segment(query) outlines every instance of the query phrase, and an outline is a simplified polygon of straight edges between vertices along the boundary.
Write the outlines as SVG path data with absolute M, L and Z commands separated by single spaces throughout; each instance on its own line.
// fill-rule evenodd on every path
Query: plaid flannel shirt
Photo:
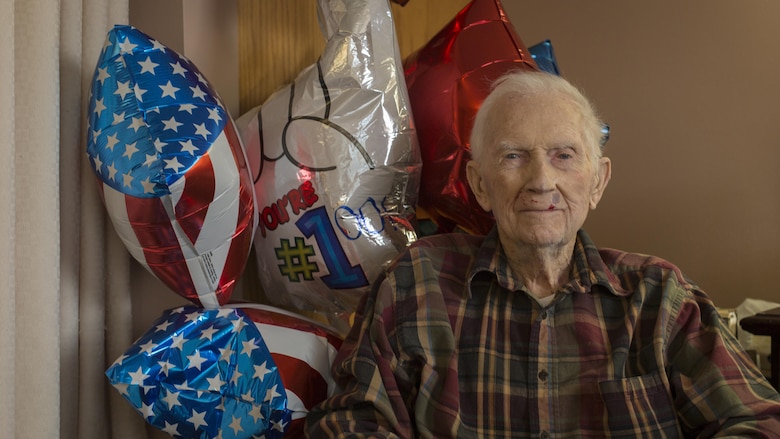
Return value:
M 715 435 L 770 437 L 780 436 L 780 397 L 725 328 L 711 299 L 673 265 L 656 257 L 596 248 L 584 230 L 579 232 L 572 260 L 570 281 L 547 307 L 541 307 L 512 274 L 494 229 L 486 238 L 461 234 L 437 235 L 418 241 L 398 258 L 368 296 L 360 315 L 333 366 L 333 373 L 344 390 L 311 411 L 306 423 L 311 438 L 378 437 L 494 438 L 649 437 L 707 437 Z

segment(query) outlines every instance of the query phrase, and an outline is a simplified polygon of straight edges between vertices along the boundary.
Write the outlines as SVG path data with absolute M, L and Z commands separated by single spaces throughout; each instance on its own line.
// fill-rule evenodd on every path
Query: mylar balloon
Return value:
M 193 63 L 133 27 L 116 25 L 108 34 L 93 77 L 89 109 L 88 157 L 97 177 L 104 203 L 115 229 L 134 258 L 175 292 L 207 308 L 226 303 L 246 264 L 257 220 L 251 176 L 248 169 L 244 150 L 229 114 L 216 93 Z
M 264 104 L 245 113 L 237 121 L 254 175 L 260 220 L 255 239 L 259 275 L 265 294 L 272 304 L 290 309 L 319 313 L 342 333 L 349 327 L 348 319 L 380 270 L 410 242 L 417 239 L 414 224 L 420 165 L 419 150 L 411 116 L 390 7 L 388 1 L 320 0 L 318 12 L 327 43 L 318 62 L 303 70 L 292 83 L 274 93 Z
M 424 46 L 405 60 L 405 72 L 411 105 L 417 129 L 423 163 L 420 191 L 420 208 L 438 224 L 437 232 L 453 231 L 456 227 L 472 233 L 485 234 L 495 222 L 491 215 L 483 211 L 470 191 L 466 177 L 466 163 L 470 160 L 469 138 L 474 115 L 489 91 L 492 81 L 513 69 L 538 69 L 532 57 L 509 21 L 499 0 L 473 0 Z
M 257 304 L 232 304 L 228 306 L 237 308 L 253 321 L 261 334 L 276 365 L 287 395 L 287 408 L 291 413 L 291 420 L 285 431 L 285 439 L 304 438 L 304 426 L 305 418 L 310 409 L 336 392 L 336 384 L 330 372 L 332 363 L 343 340 L 320 324 L 294 313 L 270 306 Z
M 113 387 L 152 425 L 176 438 L 228 439 L 264 437 L 269 438 L 282 438 L 291 421 L 291 411 L 286 407 L 287 398 L 278 368 L 260 332 L 241 310 L 231 309 L 209 310 L 188 306 L 166 311 L 143 336 L 107 369 L 106 374 Z
M 554 52 L 552 44 L 550 40 L 545 40 L 529 47 L 529 52 L 531 53 L 532 57 L 540 70 L 557 75 L 559 75 L 560 71 Z

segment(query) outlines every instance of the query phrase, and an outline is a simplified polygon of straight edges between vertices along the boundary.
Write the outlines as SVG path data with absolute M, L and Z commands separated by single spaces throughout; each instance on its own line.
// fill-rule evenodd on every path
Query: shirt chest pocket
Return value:
M 606 408 L 607 426 L 611 438 L 628 437 L 634 438 L 639 437 L 655 438 L 660 437 L 676 438 L 681 436 L 671 397 L 663 381 L 658 373 L 624 379 L 599 382 L 599 389 Z

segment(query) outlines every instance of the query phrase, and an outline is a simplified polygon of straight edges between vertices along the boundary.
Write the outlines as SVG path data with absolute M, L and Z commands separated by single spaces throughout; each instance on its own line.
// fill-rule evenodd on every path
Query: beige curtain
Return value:
M 146 438 L 145 422 L 108 385 L 104 373 L 106 367 L 132 343 L 128 255 L 107 221 L 85 155 L 85 110 L 93 69 L 108 29 L 116 23 L 128 22 L 128 0 L 0 0 L 0 246 L 0 413 L 3 438 Z

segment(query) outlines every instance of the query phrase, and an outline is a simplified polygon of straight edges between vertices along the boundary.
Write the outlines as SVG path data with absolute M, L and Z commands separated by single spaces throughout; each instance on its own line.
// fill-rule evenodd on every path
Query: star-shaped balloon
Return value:
M 466 164 L 470 159 L 469 139 L 474 116 L 489 91 L 493 81 L 512 69 L 537 69 L 535 62 L 506 15 L 499 0 L 473 0 L 425 45 L 406 59 L 404 65 L 410 101 L 415 120 L 423 163 L 419 207 L 438 224 L 437 232 L 447 232 L 458 228 L 473 233 L 486 234 L 494 224 L 493 216 L 481 209 L 469 187 L 466 176 Z

